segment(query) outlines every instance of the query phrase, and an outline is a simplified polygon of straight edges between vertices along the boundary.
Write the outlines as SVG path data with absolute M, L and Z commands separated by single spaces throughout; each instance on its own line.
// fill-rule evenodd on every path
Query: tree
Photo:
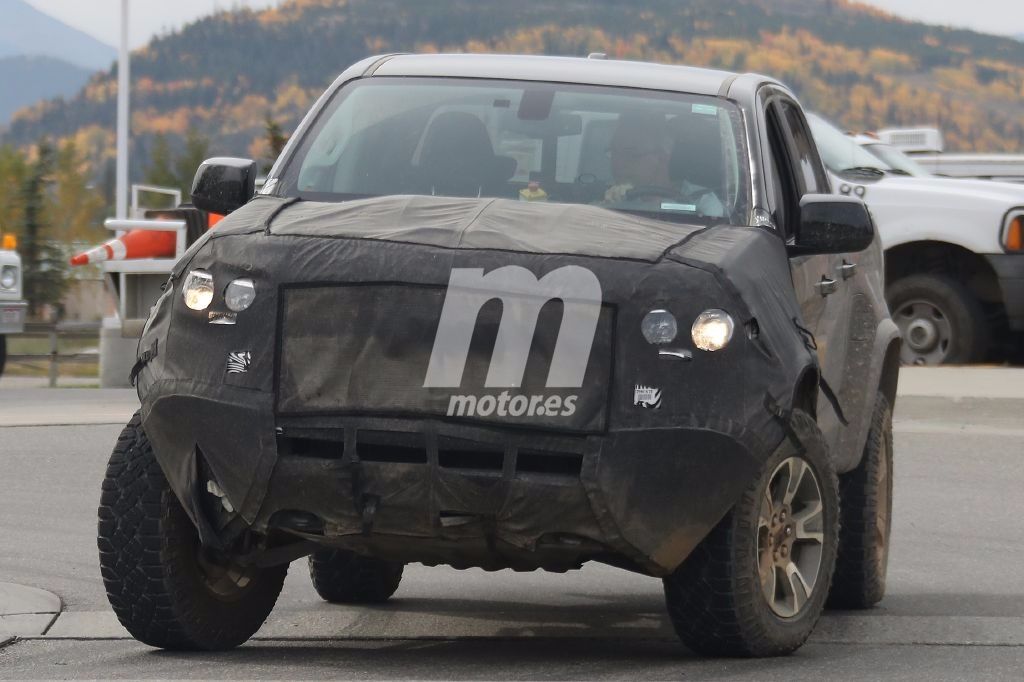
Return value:
M 0 232 L 11 232 L 19 230 L 23 217 L 23 209 L 20 195 L 28 169 L 28 164 L 23 153 L 13 147 L 6 145 L 0 148 Z
M 288 140 L 288 136 L 284 134 L 280 124 L 267 113 L 265 117 L 265 130 L 266 140 L 270 153 L 270 162 L 264 165 L 263 173 L 268 173 L 276 160 L 282 152 Z
M 190 128 L 187 133 L 185 143 L 185 149 L 175 162 L 175 169 L 178 180 L 178 185 L 182 190 L 182 196 L 185 201 L 189 201 L 193 179 L 200 165 L 209 157 L 209 140 L 203 136 L 194 128 Z
M 63 242 L 100 240 L 106 235 L 100 224 L 104 209 L 104 200 L 99 190 L 88 182 L 89 174 L 88 163 L 73 139 L 69 139 L 60 146 L 53 161 L 52 176 L 46 204 L 46 215 L 51 237 Z
M 152 150 L 149 165 L 144 175 L 145 181 L 148 184 L 165 187 L 176 187 L 180 184 L 175 170 L 169 143 L 166 135 L 160 133 L 154 137 Z
M 64 254 L 49 232 L 46 214 L 47 201 L 46 186 L 54 165 L 54 151 L 51 145 L 44 140 L 37 145 L 36 159 L 29 169 L 22 187 L 22 203 L 24 213 L 22 251 L 24 270 L 24 294 L 29 304 L 30 315 L 38 317 L 44 305 L 59 305 L 66 287 L 67 269 Z

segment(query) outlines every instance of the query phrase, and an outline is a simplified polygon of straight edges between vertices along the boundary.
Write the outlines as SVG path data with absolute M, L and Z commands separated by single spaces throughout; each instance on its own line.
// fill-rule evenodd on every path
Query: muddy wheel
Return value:
M 892 415 L 888 400 L 880 392 L 876 398 L 871 427 L 860 464 L 856 469 L 840 477 L 841 522 L 836 570 L 828 603 L 829 608 L 863 609 L 871 607 L 883 598 L 886 585 L 886 575 L 890 541 L 893 480 L 893 454 Z
M 738 503 L 682 565 L 664 581 L 668 612 L 681 641 L 699 654 L 720 656 L 773 656 L 791 653 L 804 643 L 823 611 L 835 562 L 838 534 L 839 504 L 836 475 L 818 427 L 810 416 L 795 410 L 791 424 L 800 444 L 787 437 L 767 461 Z
M 403 572 L 403 564 L 365 557 L 343 550 L 320 550 L 309 557 L 309 565 L 311 580 L 316 591 L 325 601 L 343 604 L 367 604 L 384 602 L 392 596 L 399 586 Z
M 136 414 L 121 433 L 110 459 L 103 485 L 99 510 L 98 543 L 101 572 L 108 599 L 121 624 L 138 640 L 153 647 L 177 650 L 221 650 L 233 648 L 245 642 L 260 628 L 272 609 L 282 588 L 288 565 L 265 568 L 246 567 L 235 564 L 230 557 L 201 547 L 197 532 L 163 475 Z
M 888 287 L 886 294 L 893 320 L 900 329 L 903 339 L 900 360 L 905 365 L 963 364 L 982 360 L 989 346 L 990 330 L 980 303 L 961 283 L 947 277 L 926 274 L 909 276 L 897 281 Z

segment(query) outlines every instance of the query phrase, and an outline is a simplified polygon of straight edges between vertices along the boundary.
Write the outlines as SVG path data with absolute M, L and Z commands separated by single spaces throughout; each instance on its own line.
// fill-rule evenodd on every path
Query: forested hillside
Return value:
M 885 125 L 940 124 L 949 149 L 1024 151 L 1024 42 L 898 20 L 873 9 L 841 0 L 547 0 L 508 2 L 504 0 L 290 0 L 273 10 L 223 12 L 153 41 L 132 57 L 134 158 L 135 173 L 142 173 L 157 145 L 180 149 L 189 133 L 210 139 L 210 152 L 269 157 L 265 129 L 268 118 L 288 131 L 315 98 L 346 65 L 369 54 L 396 51 L 489 51 L 575 55 L 601 50 L 614 57 L 684 63 L 767 73 L 789 83 L 808 106 L 852 129 L 869 129 Z M 112 155 L 116 73 L 99 73 L 73 98 L 43 103 L 17 113 L 4 139 L 23 147 L 43 137 L 73 139 L 94 165 Z

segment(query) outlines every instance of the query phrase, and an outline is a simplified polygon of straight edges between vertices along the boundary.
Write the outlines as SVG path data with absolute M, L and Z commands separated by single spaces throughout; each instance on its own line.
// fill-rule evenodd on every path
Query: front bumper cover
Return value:
M 1024 255 L 1018 254 L 995 254 L 985 256 L 996 274 L 1003 296 L 1003 301 L 1010 329 L 1014 331 L 1024 331 Z
M 6 301 L 0 300 L 0 334 L 14 334 L 23 332 L 26 317 L 27 303 L 23 301 Z
M 466 567 L 566 570 L 590 559 L 620 561 L 657 576 L 671 572 L 722 518 L 757 472 L 762 456 L 749 450 L 750 435 L 729 424 L 609 432 L 599 436 L 565 436 L 489 427 L 469 427 L 432 420 L 386 419 L 367 417 L 275 420 L 269 402 L 253 401 L 251 395 L 212 399 L 179 393 L 168 383 L 167 394 L 151 403 L 144 423 L 159 460 L 203 532 L 222 538 L 229 533 L 211 512 L 206 476 L 216 479 L 230 505 L 258 532 L 289 525 L 281 520 L 299 514 L 315 517 L 321 525 L 306 538 L 404 562 L 442 563 Z M 251 484 L 268 480 L 265 492 Z

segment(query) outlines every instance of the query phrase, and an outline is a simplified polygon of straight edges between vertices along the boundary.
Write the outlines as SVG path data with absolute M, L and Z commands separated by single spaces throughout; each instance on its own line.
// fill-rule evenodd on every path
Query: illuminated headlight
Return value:
M 188 273 L 183 286 L 183 295 L 186 306 L 193 310 L 202 311 L 209 307 L 212 301 L 214 293 L 213 276 L 204 270 L 193 270 Z
M 730 315 L 721 309 L 711 309 L 700 314 L 696 319 L 691 330 L 693 342 L 697 348 L 706 351 L 717 351 L 725 347 L 731 339 L 734 329 L 734 322 Z
M 253 303 L 256 294 L 255 287 L 253 280 L 246 278 L 241 278 L 233 281 L 228 285 L 225 291 L 225 304 L 231 311 L 240 312 L 246 309 Z
M 12 266 L 4 266 L 0 272 L 0 288 L 8 290 L 12 290 L 16 288 L 18 280 L 18 272 L 16 267 Z
M 649 312 L 643 319 L 641 323 L 641 330 L 644 337 L 650 344 L 666 344 L 671 342 L 676 338 L 678 331 L 676 319 L 669 311 L 658 309 Z

